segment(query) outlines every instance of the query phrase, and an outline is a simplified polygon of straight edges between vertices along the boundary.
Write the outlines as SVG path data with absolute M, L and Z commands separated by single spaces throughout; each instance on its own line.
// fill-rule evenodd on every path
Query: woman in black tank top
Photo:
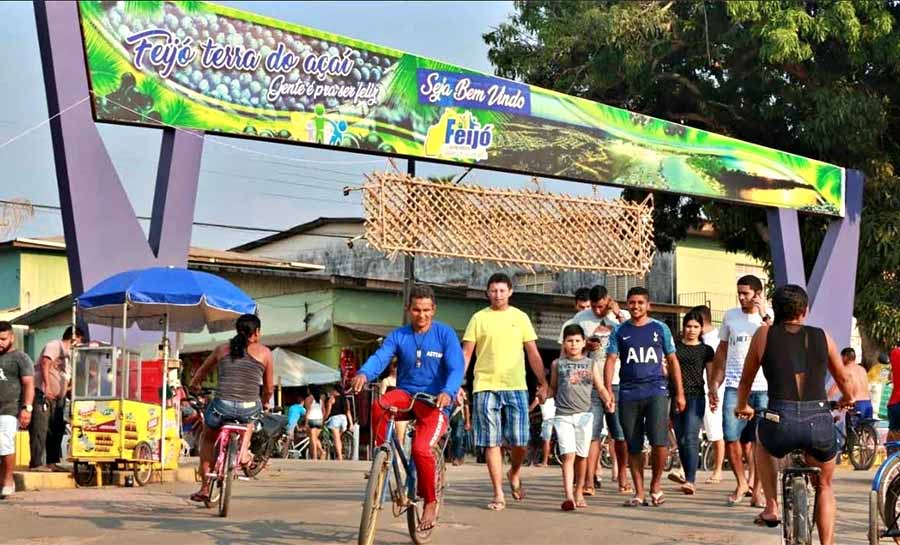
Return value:
M 229 343 L 218 347 L 195 373 L 190 384 L 192 390 L 198 389 L 207 375 L 216 367 L 219 372 L 218 395 L 208 405 L 205 412 L 204 430 L 201 438 L 200 455 L 201 475 L 208 474 L 214 460 L 214 445 L 219 428 L 224 424 L 230 422 L 250 423 L 258 417 L 273 392 L 273 365 L 271 353 L 266 346 L 259 344 L 261 322 L 255 315 L 244 314 L 235 322 L 236 334 Z M 190 496 L 191 501 L 203 502 L 209 498 L 209 482 L 204 478 L 200 490 Z M 248 424 L 241 451 L 246 453 L 252 433 L 252 424 Z M 264 386 L 260 395 L 260 382 Z
M 830 371 L 843 395 L 841 406 L 853 405 L 851 388 L 835 344 L 823 329 L 804 325 L 808 310 L 808 297 L 804 289 L 795 285 L 787 285 L 777 289 L 773 295 L 775 322 L 771 327 L 760 327 L 752 339 L 738 390 L 738 403 L 735 412 L 739 418 L 754 418 L 754 412 L 747 403 L 753 380 L 761 366 L 768 383 L 769 406 L 758 418 L 757 466 L 766 496 L 766 506 L 754 522 L 759 525 L 775 526 L 780 523 L 778 516 L 776 458 L 781 458 L 795 450 L 804 450 L 808 464 L 821 469 L 817 494 L 817 525 L 821 544 L 833 545 L 836 506 L 832 484 L 837 449 L 835 431 L 825 392 L 825 371 Z

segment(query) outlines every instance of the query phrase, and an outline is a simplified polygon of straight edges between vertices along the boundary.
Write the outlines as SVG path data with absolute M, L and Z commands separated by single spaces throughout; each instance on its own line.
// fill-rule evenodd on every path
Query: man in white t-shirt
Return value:
M 589 295 L 590 307 L 579 312 L 564 324 L 562 329 L 571 324 L 578 324 L 586 334 L 586 347 L 588 354 L 600 367 L 603 373 L 609 336 L 615 327 L 631 318 L 628 312 L 620 308 L 604 286 L 596 285 L 590 289 Z M 620 491 L 630 492 L 627 468 L 627 449 L 624 432 L 619 421 L 618 403 L 614 413 L 605 414 L 602 402 L 594 391 L 592 395 L 592 412 L 594 413 L 592 439 L 587 462 L 589 471 L 585 493 L 592 496 L 595 485 L 600 483 L 599 473 L 595 473 L 601 450 L 600 442 L 604 420 L 614 443 L 614 447 L 611 451 L 613 466 L 613 478 L 618 481 Z M 619 362 L 617 359 L 613 382 L 604 386 L 617 397 L 619 380 Z M 558 343 L 562 344 L 563 338 L 561 331 Z M 615 462 L 622 460 L 621 465 Z
M 737 391 L 743 369 L 744 362 L 754 333 L 768 318 L 762 296 L 762 284 L 759 278 L 747 274 L 737 281 L 737 290 L 740 307 L 726 311 L 719 333 L 720 340 L 716 353 L 714 367 L 715 371 L 713 383 L 709 387 L 708 397 L 711 408 L 716 409 L 722 403 L 724 439 L 729 460 L 737 481 L 735 492 L 728 499 L 729 505 L 736 505 L 742 502 L 746 493 L 751 490 L 749 483 L 754 483 L 754 497 L 750 504 L 763 505 L 763 496 L 754 465 L 753 447 L 756 437 L 756 420 L 745 421 L 736 417 Z M 767 384 L 764 374 L 760 371 L 754 379 L 748 403 L 756 410 L 758 416 L 768 405 Z M 747 459 L 750 475 L 748 480 L 744 474 L 743 458 Z M 725 392 L 720 401 L 718 387 L 724 384 Z

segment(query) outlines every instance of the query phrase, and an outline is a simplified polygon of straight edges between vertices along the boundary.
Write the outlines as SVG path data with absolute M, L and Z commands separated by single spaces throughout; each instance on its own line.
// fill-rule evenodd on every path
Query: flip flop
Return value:
M 522 501 L 526 496 L 525 492 L 520 479 L 518 486 L 513 484 L 510 476 L 511 472 L 507 472 L 507 478 L 509 482 L 511 490 L 511 494 L 516 501 Z
M 762 516 L 762 514 L 760 514 L 755 517 L 753 521 L 754 525 L 762 527 L 763 526 L 771 528 L 774 528 L 780 525 L 781 520 L 777 518 L 773 519 L 769 519 Z
M 685 484 L 686 482 L 685 478 L 682 476 L 675 473 L 670 472 L 667 477 L 668 479 L 669 480 L 678 484 Z
M 662 491 L 650 494 L 651 498 L 652 506 L 657 507 L 663 505 L 666 501 L 664 493 Z
M 623 486 L 619 486 L 618 489 L 619 494 L 625 494 L 632 493 L 633 491 L 633 487 L 629 484 L 627 484 Z
M 565 500 L 561 505 L 561 509 L 564 511 L 574 511 L 576 507 L 575 502 L 571 500 Z
M 722 482 L 720 478 L 709 477 L 705 480 L 705 484 L 719 484 Z
M 624 502 L 623 506 L 628 507 L 633 507 L 648 506 L 646 500 L 639 498 L 635 496 Z
M 680 487 L 680 490 L 686 495 L 694 495 L 695 493 L 695 487 L 688 483 L 686 483 Z
M 592 487 L 589 488 L 584 488 L 583 491 L 583 495 L 588 496 L 594 496 L 596 490 Z
M 204 494 L 200 492 L 194 492 L 188 499 L 193 502 L 203 503 L 209 501 L 209 494 Z
M 582 499 L 581 501 L 577 501 L 575 502 L 575 506 L 578 510 L 579 509 L 587 508 L 588 506 L 587 502 Z
M 503 511 L 506 507 L 506 501 L 491 501 L 487 506 L 487 510 L 498 511 Z

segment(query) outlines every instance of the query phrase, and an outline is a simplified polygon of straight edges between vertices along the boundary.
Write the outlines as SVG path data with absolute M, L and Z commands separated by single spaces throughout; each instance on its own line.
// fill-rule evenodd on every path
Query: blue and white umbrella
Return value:
M 235 320 L 242 314 L 254 314 L 257 310 L 257 303 L 232 283 L 220 277 L 203 272 L 173 267 L 154 267 L 123 272 L 105 279 L 77 298 L 78 309 L 86 322 L 120 327 L 125 322 L 129 327 L 135 324 L 143 331 L 159 331 L 200 332 L 207 328 L 213 333 L 233 329 Z

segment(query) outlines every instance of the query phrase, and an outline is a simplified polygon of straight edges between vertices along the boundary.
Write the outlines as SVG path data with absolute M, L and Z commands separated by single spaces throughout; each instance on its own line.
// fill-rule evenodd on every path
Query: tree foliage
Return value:
M 867 175 L 855 312 L 864 334 L 883 346 L 900 340 L 900 136 L 900 4 L 897 0 L 816 1 L 794 0 L 703 2 L 649 1 L 566 1 L 517 1 L 511 19 L 484 35 L 490 58 L 498 75 L 848 167 L 861 170 Z M 764 209 L 656 195 L 664 216 L 678 221 L 658 221 L 656 237 L 664 246 L 684 237 L 688 227 L 704 218 L 713 221 L 724 249 L 745 251 L 771 265 Z M 807 272 L 812 268 L 828 222 L 823 217 L 800 216 Z M 628 191 L 626 196 L 641 197 L 640 192 Z

